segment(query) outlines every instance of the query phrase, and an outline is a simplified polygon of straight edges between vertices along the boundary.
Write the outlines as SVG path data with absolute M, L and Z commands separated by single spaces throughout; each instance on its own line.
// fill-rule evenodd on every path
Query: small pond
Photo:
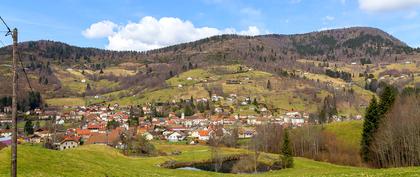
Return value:
M 234 156 L 230 157 L 226 157 L 218 163 L 216 163 L 210 160 L 197 162 L 184 162 L 168 161 L 161 165 L 166 168 L 176 169 L 180 170 L 203 171 L 209 171 L 223 173 L 255 173 L 255 166 L 251 163 L 244 162 L 242 158 L 247 158 L 244 156 Z M 257 173 L 266 172 L 272 170 L 277 170 L 280 169 L 273 166 L 275 165 L 270 165 L 263 163 L 258 162 L 257 167 Z M 249 167 L 243 167 L 247 165 Z

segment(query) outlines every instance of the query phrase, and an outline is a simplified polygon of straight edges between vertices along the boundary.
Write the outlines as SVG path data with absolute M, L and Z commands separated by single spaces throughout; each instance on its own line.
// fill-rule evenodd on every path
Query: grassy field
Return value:
M 58 98 L 46 99 L 46 103 L 49 105 L 56 106 L 76 106 L 85 105 L 85 102 L 83 98 L 79 98 L 77 97 L 75 98 Z
M 325 130 L 330 132 L 336 135 L 336 138 L 341 141 L 350 146 L 359 148 L 361 140 L 361 135 L 363 127 L 363 121 L 359 120 L 353 120 L 355 121 L 336 122 L 328 124 L 325 126 Z
M 304 83 L 291 79 L 279 77 L 266 72 L 254 70 L 242 66 L 243 70 L 239 72 L 240 65 L 229 65 L 227 66 L 221 66 L 190 70 L 166 80 L 168 87 L 162 89 L 147 91 L 141 94 L 116 98 L 108 99 L 107 102 L 112 104 L 117 102 L 121 105 L 140 104 L 148 102 L 166 102 L 177 101 L 180 99 L 188 99 L 192 96 L 196 98 L 208 97 L 208 91 L 204 88 L 220 88 L 226 97 L 230 94 L 236 94 L 239 101 L 243 101 L 246 97 L 257 98 L 258 102 L 267 104 L 273 108 L 277 108 L 277 114 L 281 114 L 285 112 L 293 110 L 309 112 L 316 112 L 319 106 L 319 101 L 314 100 L 314 93 L 320 100 L 332 93 L 317 89 L 313 85 Z M 359 108 L 357 104 L 350 106 L 347 104 L 338 104 L 339 113 L 343 115 L 355 115 L 360 114 L 364 111 Z M 334 85 L 341 88 L 346 83 L 340 79 L 331 78 L 327 76 L 318 74 L 308 74 L 307 77 L 314 80 L 318 79 L 322 82 L 333 82 Z M 372 93 L 357 86 L 354 86 L 355 95 L 358 99 L 366 102 L 370 100 Z M 236 108 L 234 113 L 245 114 L 255 114 L 254 108 L 241 106 Z M 239 80 L 242 84 L 227 84 L 226 81 L 232 79 Z M 267 83 L 269 79 L 273 89 L 267 89 Z M 225 100 L 220 104 L 226 104 Z
M 228 174 L 200 171 L 193 171 L 162 168 L 158 165 L 168 160 L 187 161 L 196 161 L 208 159 L 210 153 L 208 148 L 204 146 L 172 145 L 158 145 L 158 149 L 162 149 L 168 152 L 175 150 L 181 150 L 183 154 L 176 156 L 142 157 L 126 157 L 120 154 L 117 150 L 101 145 L 89 145 L 65 151 L 57 151 L 44 149 L 39 146 L 25 145 L 18 146 L 18 172 L 19 176 L 35 177 L 40 176 L 46 177 L 51 176 L 140 176 L 144 177 L 149 176 L 175 177 L 206 176 L 419 176 L 420 167 L 383 169 L 371 169 L 341 166 L 327 163 L 319 162 L 303 158 L 295 158 L 295 167 L 290 169 L 269 172 L 257 174 Z M 9 176 L 10 163 L 10 148 L 0 150 L 0 176 Z M 226 154 L 246 153 L 245 150 L 233 149 L 225 149 L 222 151 Z M 260 157 L 262 161 L 272 158 L 278 157 L 278 155 L 270 154 L 264 154 Z

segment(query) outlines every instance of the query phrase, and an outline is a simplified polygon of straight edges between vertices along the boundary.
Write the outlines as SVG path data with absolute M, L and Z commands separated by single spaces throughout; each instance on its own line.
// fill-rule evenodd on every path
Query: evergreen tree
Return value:
M 140 106 L 140 112 L 139 116 L 142 117 L 146 116 L 145 115 L 145 114 L 142 108 Z
M 26 121 L 24 128 L 25 133 L 28 135 L 32 135 L 34 133 L 33 124 L 31 120 L 30 119 Z
M 283 167 L 284 168 L 289 168 L 293 167 L 293 160 L 292 151 L 290 143 L 289 134 L 288 136 L 288 131 L 285 129 L 283 140 L 282 148 L 281 151 L 281 155 L 282 153 L 281 159 Z
M 391 86 L 385 86 L 380 96 L 380 101 L 378 104 L 375 97 L 371 100 L 370 104 L 366 111 L 363 129 L 361 147 L 361 154 L 363 162 L 369 162 L 373 159 L 371 149 L 371 144 L 374 139 L 374 136 L 378 129 L 385 115 L 390 109 L 394 103 L 397 92 L 395 88 Z
M 91 89 L 91 87 L 89 83 L 88 83 L 86 87 L 86 91 L 90 91 Z
M 257 106 L 258 104 L 257 100 L 258 99 L 254 98 L 253 103 L 253 105 Z
M 397 91 L 394 87 L 390 86 L 385 86 L 385 87 L 380 96 L 380 102 L 378 105 L 378 113 L 380 117 L 382 117 L 389 111 L 392 106 L 395 100 L 396 94 L 397 96 Z
M 30 110 L 34 110 L 33 109 L 41 107 L 42 103 L 41 102 L 41 96 L 39 92 L 30 91 L 28 94 L 28 102 Z
M 195 113 L 194 112 L 190 105 L 187 104 L 184 108 L 184 115 L 187 116 L 191 116 Z
M 370 154 L 371 156 L 370 150 L 370 146 L 373 139 L 373 135 L 375 131 L 375 127 L 378 122 L 379 115 L 378 114 L 378 106 L 377 101 L 375 97 L 374 96 L 371 100 L 369 105 L 367 109 L 366 109 L 363 127 L 362 137 L 361 144 L 361 154 L 363 162 L 367 162 L 371 159 Z
M 107 122 L 107 128 L 108 130 L 112 130 L 120 126 L 120 123 L 113 119 L 113 120 Z
M 267 89 L 271 90 L 272 88 L 270 80 L 268 80 L 267 83 Z

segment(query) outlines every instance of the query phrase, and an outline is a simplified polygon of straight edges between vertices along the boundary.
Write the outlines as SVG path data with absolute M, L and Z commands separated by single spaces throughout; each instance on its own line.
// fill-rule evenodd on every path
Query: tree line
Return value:
M 20 98 L 18 100 L 17 105 L 17 109 L 22 112 L 30 110 L 34 110 L 35 108 L 39 108 L 43 106 L 42 101 L 41 95 L 39 92 L 33 91 L 31 91 L 27 93 L 26 97 Z M 0 112 L 4 112 L 6 110 L 3 108 L 7 107 L 11 107 L 12 105 L 12 97 L 10 96 L 6 96 L 1 98 L 0 99 Z
M 386 86 L 382 92 L 379 101 L 374 97 L 366 110 L 361 145 L 361 156 L 364 162 L 373 167 L 391 167 L 412 166 L 416 166 L 420 165 L 420 132 L 418 127 L 420 126 L 420 113 L 418 108 L 420 107 L 420 96 L 415 89 L 409 89 L 399 94 L 396 89 L 390 86 Z

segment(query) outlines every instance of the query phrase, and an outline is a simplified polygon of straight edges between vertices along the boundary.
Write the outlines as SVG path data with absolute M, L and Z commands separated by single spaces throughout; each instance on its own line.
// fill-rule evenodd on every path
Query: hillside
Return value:
M 176 156 L 144 157 L 125 157 L 115 150 L 101 145 L 91 145 L 64 151 L 56 151 L 44 149 L 38 146 L 24 145 L 19 146 L 18 167 L 18 172 L 19 176 L 29 176 L 33 177 L 38 176 L 175 176 L 251 176 L 243 174 L 235 175 L 198 171 L 167 169 L 158 167 L 159 164 L 171 159 L 181 161 L 197 161 L 209 158 L 209 150 L 204 146 L 166 145 L 157 146 L 160 149 L 165 149 L 169 151 L 177 149 L 182 151 L 182 155 Z M 339 175 L 354 176 L 415 176 L 420 172 L 420 168 L 402 168 L 380 169 L 381 170 L 341 166 L 310 160 L 303 158 L 295 158 L 295 167 L 290 169 L 254 174 L 252 176 L 335 176 Z M 9 176 L 10 162 L 9 164 L 10 153 L 10 149 L 4 149 L 0 151 L 0 176 Z M 230 154 L 243 152 L 243 150 L 231 149 L 225 149 L 224 152 Z M 261 160 L 278 157 L 277 155 L 269 154 L 264 154 Z
M 161 89 L 149 90 L 141 94 L 125 96 L 120 92 L 106 94 L 98 99 L 92 98 L 87 101 L 94 102 L 104 102 L 111 104 L 117 103 L 121 105 L 141 105 L 152 102 L 163 103 L 189 99 L 192 97 L 197 99 L 206 98 L 210 98 L 209 92 L 226 98 L 218 103 L 219 106 L 226 106 L 233 110 L 235 114 L 246 115 L 259 114 L 254 110 L 259 108 L 252 104 L 243 103 L 248 97 L 251 101 L 255 99 L 266 107 L 275 114 L 281 114 L 292 110 L 308 112 L 316 112 L 321 102 L 326 96 L 336 94 L 339 113 L 343 115 L 354 115 L 361 114 L 363 110 L 360 105 L 365 104 L 370 98 L 371 93 L 357 86 L 353 86 L 347 87 L 347 91 L 340 90 L 336 91 L 334 87 L 328 86 L 324 82 L 317 83 L 316 81 L 306 78 L 286 76 L 279 76 L 266 72 L 252 69 L 242 65 L 229 65 L 225 66 L 217 66 L 198 69 L 193 69 L 166 80 L 166 87 Z M 345 83 L 340 81 L 336 86 L 341 88 Z M 352 93 L 348 93 L 352 87 L 355 91 Z M 266 88 L 269 81 L 271 88 Z M 232 81 L 236 81 L 239 83 L 228 83 Z
M 341 87 L 347 83 L 338 78 L 332 78 L 325 75 L 327 69 L 350 72 L 357 87 L 353 89 L 362 95 L 365 102 L 372 94 L 364 91 L 365 77 L 359 76 L 367 71 L 379 79 L 381 73 L 373 69 L 382 70 L 379 64 L 388 63 L 393 63 L 398 65 L 400 71 L 405 71 L 405 67 L 397 64 L 412 60 L 414 67 L 410 69 L 408 74 L 413 74 L 414 81 L 418 81 L 418 68 L 416 63 L 420 58 L 416 51 L 397 39 L 379 29 L 363 27 L 355 27 L 292 35 L 266 35 L 250 37 L 246 36 L 228 35 L 216 36 L 192 42 L 145 52 L 120 52 L 89 48 L 83 48 L 52 41 L 39 41 L 23 42 L 19 44 L 20 56 L 33 88 L 41 92 L 47 103 L 54 105 L 75 105 L 95 103 L 102 101 L 90 99 L 97 95 L 105 97 L 107 102 L 122 99 L 123 103 L 132 103 L 133 97 L 143 96 L 139 103 L 155 99 L 153 95 L 171 92 L 176 82 L 170 82 L 176 77 L 185 73 L 194 73 L 201 69 L 206 70 L 211 66 L 239 64 L 271 75 L 276 78 L 287 72 L 326 84 L 333 81 L 333 87 Z M 11 79 L 10 57 L 11 46 L 0 48 L 0 83 L 9 83 Z M 23 76 L 19 78 L 19 90 L 22 98 L 29 88 Z M 11 94 L 11 84 L 0 88 L 0 97 Z M 358 63 L 362 60 L 369 60 L 372 64 L 367 69 L 365 65 L 358 65 L 357 71 L 351 63 Z M 288 101 L 300 107 L 307 105 L 293 99 L 304 97 L 294 96 Z M 199 97 L 205 94 L 202 90 L 195 90 L 193 96 Z M 416 86 L 416 82 L 407 83 L 403 82 L 402 87 L 406 85 Z M 360 113 L 360 111 L 349 111 L 353 114 Z M 292 107 L 283 106 L 284 110 Z M 364 101 L 355 104 L 365 104 Z M 62 100 L 73 100 L 68 102 Z M 192 95 L 183 95 L 189 97 Z

